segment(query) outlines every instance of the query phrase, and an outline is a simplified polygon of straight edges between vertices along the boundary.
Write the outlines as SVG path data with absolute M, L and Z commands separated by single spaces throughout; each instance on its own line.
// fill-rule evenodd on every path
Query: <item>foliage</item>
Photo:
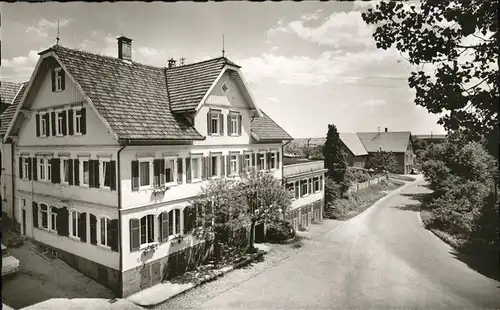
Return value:
M 439 121 L 447 130 L 455 131 L 462 129 L 469 140 L 478 141 L 485 136 L 490 154 L 498 159 L 498 86 L 498 42 L 499 36 L 497 20 L 498 0 L 479 0 L 457 1 L 445 0 L 439 1 L 423 0 L 417 5 L 407 5 L 398 1 L 383 2 L 362 15 L 364 22 L 377 26 L 373 36 L 378 48 L 385 49 L 393 47 L 406 55 L 410 64 L 416 66 L 418 72 L 412 72 L 408 81 L 410 87 L 416 90 L 415 103 L 426 108 L 430 113 L 443 114 Z M 426 64 L 435 69 L 433 74 L 425 73 Z
M 288 221 L 283 220 L 275 223 L 272 223 L 267 227 L 266 236 L 267 241 L 272 242 L 280 243 L 291 239 L 295 237 L 295 231 L 292 224 Z
M 351 184 L 354 183 L 361 183 L 366 182 L 371 179 L 371 177 L 369 173 L 363 170 L 350 168 L 348 167 L 345 174 L 345 181 Z
M 260 222 L 270 223 L 280 220 L 287 211 L 291 204 L 292 194 L 282 186 L 281 181 L 277 179 L 269 172 L 265 172 L 254 169 L 248 169 L 241 175 L 241 181 L 238 186 L 238 190 L 244 198 L 245 202 L 248 207 L 248 216 L 251 222 L 250 249 L 253 249 L 253 239 L 255 227 L 255 223 Z
M 336 126 L 331 123 L 328 127 L 327 138 L 323 148 L 323 155 L 325 159 L 325 168 L 329 170 L 326 175 L 336 182 L 339 183 L 344 180 L 344 176 L 345 170 L 347 166 L 347 157 L 345 153 L 342 149 L 342 143 L 339 136 Z
M 343 187 L 341 184 L 337 183 L 331 178 L 327 176 L 325 178 L 325 205 L 327 205 L 337 199 L 341 198 L 343 195 L 345 191 L 344 192 Z
M 303 143 L 304 140 L 295 140 L 289 143 L 284 146 L 284 154 L 298 155 L 299 157 L 311 159 L 316 160 L 322 160 L 323 158 L 322 150 L 323 146 L 318 144 L 317 140 L 313 142 L 311 137 L 305 140 L 305 143 Z
M 376 172 L 379 173 L 386 171 L 393 173 L 397 170 L 397 161 L 396 157 L 393 153 L 389 151 L 385 151 L 380 149 L 380 150 L 370 156 L 367 163 L 367 168 L 372 169 Z

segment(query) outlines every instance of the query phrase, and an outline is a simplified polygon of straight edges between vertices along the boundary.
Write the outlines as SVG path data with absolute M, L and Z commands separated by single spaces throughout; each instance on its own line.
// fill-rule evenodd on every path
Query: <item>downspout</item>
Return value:
M 14 152 L 14 144 L 15 142 L 12 138 L 11 147 L 11 179 L 12 187 L 11 185 L 12 191 L 12 220 L 13 218 L 12 225 L 12 229 L 15 230 L 15 204 L 15 175 L 14 160 L 15 159 Z
M 121 191 L 121 178 L 120 173 L 121 169 L 120 152 L 128 145 L 124 145 L 117 151 L 117 182 L 118 204 L 118 226 L 119 232 L 118 236 L 119 236 L 118 240 L 119 244 L 119 259 L 120 285 L 120 295 L 123 296 L 123 281 L 122 277 L 123 261 L 122 235 L 121 206 L 122 202 Z

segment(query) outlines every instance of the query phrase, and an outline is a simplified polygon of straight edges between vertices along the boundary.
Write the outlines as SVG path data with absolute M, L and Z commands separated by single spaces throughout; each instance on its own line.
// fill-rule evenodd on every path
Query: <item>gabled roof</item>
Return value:
M 410 132 L 359 132 L 357 134 L 367 152 L 376 152 L 381 149 L 384 151 L 401 152 L 405 152 L 407 148 L 407 144 L 409 143 L 411 134 Z
M 91 101 L 101 117 L 105 120 L 120 139 L 129 139 L 202 140 L 203 136 L 180 115 L 174 115 L 169 107 L 167 88 L 165 84 L 165 74 L 164 69 L 135 63 L 127 63 L 119 59 L 66 48 L 61 46 L 55 46 L 50 48 Z
M 294 140 L 291 136 L 277 124 L 265 113 L 261 110 L 263 117 L 256 117 L 251 120 L 251 134 L 257 141 L 276 140 Z
M 195 110 L 205 95 L 221 73 L 226 65 L 230 65 L 240 69 L 240 67 L 233 62 L 224 57 L 217 58 L 201 62 L 165 69 L 166 73 L 168 92 L 172 111 L 176 112 L 191 111 Z
M 15 114 L 17 108 L 26 89 L 28 83 L 26 81 L 25 83 L 21 83 L 16 91 L 15 97 L 11 104 L 2 114 L 0 120 L 0 137 L 3 137 L 6 133 L 9 126 Z M 3 83 L 2 81 L 2 85 L 3 87 Z
M 23 83 L 18 83 L 5 81 L 1 81 L 0 88 L 0 102 L 4 104 L 11 104 L 20 87 Z
M 363 144 L 360 139 L 356 133 L 339 133 L 339 136 L 341 140 L 348 149 L 352 152 L 354 156 L 359 156 L 368 155 L 368 154 Z

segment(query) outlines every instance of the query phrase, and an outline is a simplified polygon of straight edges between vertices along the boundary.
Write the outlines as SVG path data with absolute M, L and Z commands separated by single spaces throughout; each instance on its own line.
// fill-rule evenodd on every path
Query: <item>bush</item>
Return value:
M 295 237 L 295 231 L 292 225 L 289 221 L 278 221 L 280 222 L 272 223 L 267 227 L 266 238 L 269 242 L 273 242 L 280 243 L 287 240 L 291 239 Z
M 361 183 L 366 182 L 371 179 L 371 175 L 366 172 L 360 169 L 348 169 L 345 174 L 345 181 L 351 183 Z

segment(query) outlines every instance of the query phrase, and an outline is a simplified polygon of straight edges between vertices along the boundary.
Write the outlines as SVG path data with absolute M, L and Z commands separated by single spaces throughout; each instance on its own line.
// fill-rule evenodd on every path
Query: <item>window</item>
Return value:
M 102 165 L 101 166 L 102 172 L 100 175 L 102 180 L 99 182 L 106 188 L 110 188 L 111 186 L 111 177 L 112 179 L 111 170 L 111 165 L 110 161 L 101 161 Z
M 29 177 L 30 159 L 31 158 L 23 158 L 22 161 L 23 161 L 22 164 L 23 164 L 22 177 L 24 179 L 28 179 Z
M 300 194 L 301 194 L 300 196 L 302 197 L 308 195 L 308 181 L 306 178 L 305 180 L 301 180 L 300 182 L 301 186 L 301 190 Z
M 295 184 L 294 189 L 295 187 L 295 197 L 293 198 L 298 199 L 300 196 L 300 192 L 299 181 L 296 181 Z
M 201 158 L 199 157 L 192 157 L 191 160 L 191 173 L 192 181 L 197 181 L 201 180 L 201 168 L 202 170 L 201 163 Z
M 63 76 L 64 72 L 60 69 L 62 68 L 58 68 L 56 69 L 55 70 L 55 91 L 62 91 L 63 89 Z
M 90 163 L 89 159 L 84 159 L 86 160 L 82 160 L 81 167 L 82 165 L 82 184 L 86 186 L 89 186 L 89 181 L 90 167 Z
M 257 160 L 258 170 L 264 170 L 265 168 L 265 154 L 261 153 L 258 153 L 257 156 Z
M 223 128 L 224 123 L 223 116 L 221 112 L 221 110 L 216 110 L 210 109 L 207 114 L 207 134 L 210 135 L 223 135 L 224 127 Z
M 78 230 L 78 224 L 80 216 L 80 214 L 78 211 L 74 210 L 70 212 L 70 227 L 71 227 L 70 231 L 70 235 L 77 238 L 79 237 Z
M 251 167 L 251 156 L 253 155 L 249 154 L 246 154 L 244 155 L 245 167 L 249 168 L 247 167 Z
M 238 171 L 238 155 L 230 155 L 230 174 L 232 175 L 236 175 Z
M 320 184 L 319 177 L 314 177 L 313 180 L 313 187 L 314 185 L 313 191 L 316 192 L 320 191 L 321 190 L 320 188 Z
M 212 113 L 211 116 L 211 130 L 212 134 L 219 134 L 219 114 L 217 113 Z
M 175 232 L 176 234 L 180 234 L 182 233 L 181 226 L 181 210 L 179 209 L 175 209 Z
M 182 223 L 181 214 L 181 210 L 179 209 L 174 209 L 168 212 L 168 234 L 169 236 L 173 236 L 178 235 L 182 233 L 182 226 L 181 228 Z
M 49 228 L 48 223 L 48 209 L 47 205 L 43 204 L 40 204 L 40 214 L 41 224 L 41 228 L 47 229 Z
M 276 167 L 276 154 L 277 153 L 274 152 L 270 153 L 270 165 L 269 169 L 275 169 Z
M 147 215 L 143 217 L 142 217 L 140 221 L 140 244 L 147 244 L 153 242 L 154 242 L 154 215 Z
M 47 181 L 51 181 L 52 167 L 52 166 L 51 162 L 49 158 L 47 158 L 46 161 L 46 179 Z
M 51 168 L 50 158 L 43 157 L 38 159 L 38 179 L 41 181 L 51 181 Z
M 47 136 L 47 122 L 46 115 L 48 114 L 42 113 L 38 114 L 40 115 L 39 120 L 40 136 L 45 137 L 43 136 Z
M 241 134 L 241 115 L 237 112 L 231 112 L 229 113 L 227 123 L 228 121 L 228 135 L 237 136 Z
M 61 183 L 66 184 L 70 183 L 69 182 L 69 159 L 61 159 L 61 167 L 60 172 L 61 170 L 61 177 L 60 175 L 61 181 Z
M 210 177 L 217 177 L 221 175 L 221 156 L 219 155 L 215 155 L 217 156 L 212 156 L 210 157 L 211 163 L 210 167 L 211 167 Z
M 57 232 L 57 208 L 53 206 L 51 206 L 50 209 L 50 230 L 56 232 Z
M 286 184 L 286 188 L 290 193 L 294 194 L 295 192 L 295 188 L 294 183 L 288 183 Z
M 111 220 L 107 218 L 103 217 L 102 216 L 99 220 L 100 238 L 99 244 L 104 246 L 111 247 L 110 236 L 110 230 Z
M 221 89 L 225 96 L 229 91 L 230 89 L 226 82 L 225 81 L 221 87 Z
M 151 166 L 150 161 L 140 161 L 139 164 L 139 186 L 142 187 L 146 187 L 151 186 L 151 170 L 150 172 Z
M 56 131 L 56 135 L 61 136 L 63 135 L 64 120 L 63 113 L 65 112 L 58 112 L 57 114 Z
M 176 159 L 172 158 L 168 158 L 166 159 L 165 160 L 165 180 L 166 184 L 172 183 L 175 182 L 176 178 Z
M 80 110 L 75 110 L 74 113 L 74 133 L 77 134 L 82 134 L 82 111 Z
M 20 200 L 22 209 L 23 208 L 27 207 L 26 206 L 26 198 L 22 198 L 21 196 Z

